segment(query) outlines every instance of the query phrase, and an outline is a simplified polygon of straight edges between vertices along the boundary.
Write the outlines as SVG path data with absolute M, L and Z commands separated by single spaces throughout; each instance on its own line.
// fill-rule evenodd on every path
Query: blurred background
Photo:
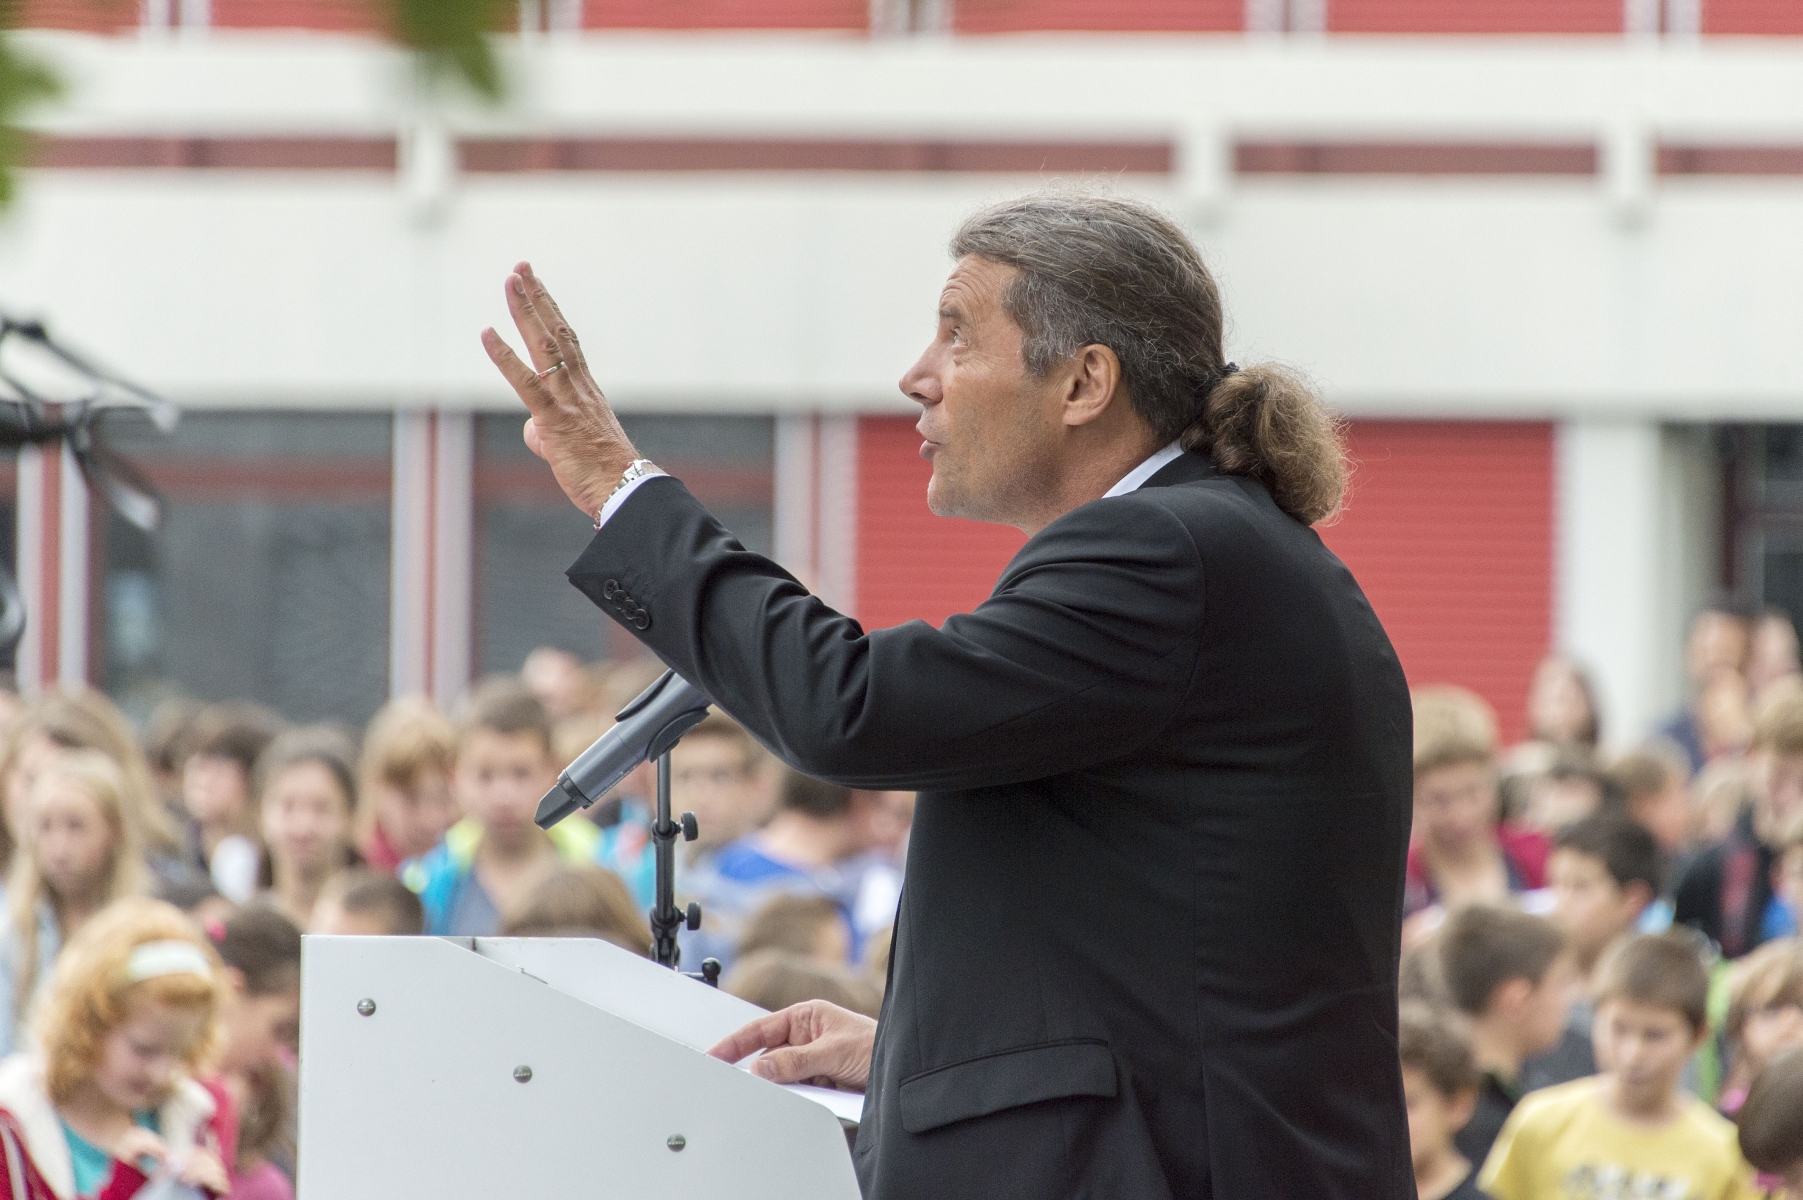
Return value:
M 1358 474 L 1346 516 L 1323 534 L 1363 582 L 1415 682 L 1461 682 L 1491 701 L 1514 742 L 1536 662 L 1557 650 L 1591 670 L 1610 742 L 1633 742 L 1684 699 L 1686 623 L 1725 593 L 1803 613 L 1803 7 L 1793 0 L 414 0 L 32 0 L 10 5 L 0 117 L 25 131 L 0 228 L 0 311 L 43 319 L 60 338 L 184 408 L 175 433 L 113 420 L 110 435 L 166 497 L 162 526 L 145 534 L 89 499 L 65 452 L 27 451 L 0 469 L 0 553 L 18 573 L 33 616 L 15 665 L 24 690 L 89 680 L 139 717 L 170 695 L 254 698 L 297 720 L 364 721 L 388 696 L 423 691 L 449 704 L 480 674 L 515 671 L 536 645 L 599 660 L 631 649 L 561 577 L 590 531 L 519 441 L 520 412 L 479 349 L 477 331 L 506 323 L 500 281 L 527 257 L 556 292 L 641 450 L 687 482 L 755 550 L 772 553 L 872 628 L 976 605 L 1020 540 L 1012 531 L 930 517 L 910 406 L 894 383 L 930 335 L 949 233 L 972 207 L 1062 178 L 1148 195 L 1190 226 L 1224 287 L 1237 361 L 1282 360 L 1308 371 L 1347 419 Z M 21 61 L 54 73 L 61 93 L 37 97 Z

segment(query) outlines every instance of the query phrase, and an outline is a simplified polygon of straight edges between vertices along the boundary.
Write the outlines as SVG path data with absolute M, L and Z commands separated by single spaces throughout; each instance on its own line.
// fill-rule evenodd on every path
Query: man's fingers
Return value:
M 505 292 L 509 309 L 536 371 L 543 371 L 560 362 L 567 361 L 558 346 L 545 315 L 533 301 L 527 280 L 516 272 L 508 277 Z
M 787 1046 L 791 1040 L 792 1026 L 789 1018 L 790 1010 L 784 1010 L 752 1022 L 724 1039 L 709 1050 L 707 1054 L 735 1064 L 757 1051 Z
M 486 352 L 522 401 L 535 417 L 541 413 L 548 413 L 554 406 L 554 401 L 535 370 L 522 360 L 493 328 L 483 330 L 482 341 Z
M 586 365 L 577 336 L 541 279 L 534 274 L 529 263 L 521 262 L 516 267 L 516 272 L 525 282 L 526 294 L 552 340 L 560 361 L 568 362 L 570 369 L 585 370 Z
M 775 1083 L 794 1083 L 829 1077 L 821 1074 L 823 1065 L 819 1060 L 819 1052 L 811 1046 L 801 1046 L 768 1050 L 753 1061 L 751 1071 L 760 1077 Z

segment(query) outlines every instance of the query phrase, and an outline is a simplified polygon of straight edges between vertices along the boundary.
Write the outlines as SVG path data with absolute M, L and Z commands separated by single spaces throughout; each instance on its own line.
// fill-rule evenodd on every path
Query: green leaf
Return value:
M 485 100 L 498 102 L 505 90 L 499 64 L 486 35 L 502 27 L 512 6 L 507 0 L 376 0 L 385 11 L 387 22 L 396 41 L 418 52 L 430 83 L 460 82 Z

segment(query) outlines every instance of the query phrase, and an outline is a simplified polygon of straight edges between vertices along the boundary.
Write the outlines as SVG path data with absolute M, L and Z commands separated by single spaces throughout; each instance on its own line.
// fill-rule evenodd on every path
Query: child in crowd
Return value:
M 1408 861 L 1404 916 L 1411 917 L 1435 907 L 1450 908 L 1469 903 L 1503 903 L 1511 894 L 1541 887 L 1548 843 L 1544 835 L 1501 825 L 1495 761 L 1496 722 L 1487 702 L 1462 688 L 1443 686 L 1418 689 L 1414 695 L 1414 802 L 1413 835 Z M 1417 945 L 1434 918 L 1412 919 L 1407 940 Z
M 1667 743 L 1656 743 L 1651 746 L 1624 754 L 1613 763 L 1609 771 L 1623 797 L 1627 814 L 1653 834 L 1669 863 L 1689 850 L 1694 813 L 1690 793 L 1688 763 L 1681 751 Z
M 310 933 L 336 935 L 417 936 L 424 932 L 424 910 L 418 896 L 397 878 L 366 869 L 342 871 L 328 881 L 316 904 Z
M 281 1066 L 270 1065 L 247 1072 L 239 1091 L 238 1101 L 241 1112 L 236 1163 L 232 1172 L 229 1200 L 294 1200 L 295 1192 L 291 1178 L 277 1163 L 277 1159 L 292 1163 L 295 1151 L 292 1077 Z
M 1752 1200 L 1752 1175 L 1738 1152 L 1733 1125 L 1678 1086 L 1686 1061 L 1704 1038 L 1709 979 L 1694 938 L 1681 931 L 1632 938 L 1609 953 L 1597 971 L 1595 1036 L 1604 1074 L 1535 1092 L 1522 1101 L 1508 1121 L 1480 1175 L 1479 1185 L 1497 1200 L 1539 1200 L 1544 1197 L 1682 1197 L 1686 1200 Z
M 1686 868 L 1676 890 L 1674 922 L 1695 927 L 1719 945 L 1725 958 L 1738 958 L 1765 941 L 1791 932 L 1789 911 L 1774 892 L 1774 867 L 1782 840 L 1791 823 L 1803 814 L 1803 695 L 1787 695 L 1762 708 L 1755 723 L 1747 779 L 1754 802 L 1741 811 L 1727 837 L 1699 851 Z
M 684 941 L 684 957 L 699 953 L 712 954 L 729 964 L 751 916 L 774 896 L 786 893 L 829 897 L 838 907 L 847 930 L 858 891 L 871 824 L 863 812 L 881 794 L 860 793 L 784 768 L 776 813 L 764 827 L 726 846 L 690 878 L 691 891 L 701 901 L 705 923 L 700 935 Z M 863 950 L 853 929 L 849 958 L 856 961 Z
M 95 750 L 112 761 L 124 779 L 123 812 L 158 889 L 192 883 L 197 873 L 182 859 L 180 839 L 172 814 L 158 801 L 151 772 L 126 718 L 110 700 L 90 688 L 49 692 L 37 699 L 12 731 L 22 739 L 13 805 L 28 792 L 33 763 L 40 766 L 57 750 Z
M 1404 1002 L 1400 1007 L 1398 1039 L 1413 1165 L 1419 1200 L 1483 1200 L 1475 1185 L 1476 1166 L 1461 1153 L 1453 1140 L 1474 1114 L 1480 1077 L 1466 1032 L 1453 1016 L 1418 1002 Z
M 1773 890 L 1777 902 L 1783 906 L 1784 915 L 1773 922 L 1774 928 L 1782 924 L 1792 935 L 1799 929 L 1799 914 L 1803 914 L 1803 820 L 1793 820 L 1776 844 L 1777 858 L 1773 868 Z
M 758 767 L 763 755 L 753 740 L 733 720 L 714 711 L 681 739 L 672 752 L 671 793 L 673 813 L 688 811 L 696 814 L 699 836 L 695 842 L 678 844 L 679 879 L 690 865 L 761 824 L 770 814 Z M 603 832 L 595 861 L 622 877 L 641 907 L 649 910 L 654 898 L 654 856 L 648 835 L 650 808 L 636 799 L 622 807 L 621 820 Z M 652 780 L 641 781 L 648 787 L 655 786 Z
M 220 1111 L 212 1095 L 192 1078 L 214 1051 L 222 989 L 216 957 L 180 911 L 158 901 L 124 900 L 85 925 L 59 962 L 37 1024 L 39 1052 L 12 1056 L 0 1065 L 0 1140 L 8 1143 L 0 1160 L 0 1194 L 37 1200 L 122 1200 L 135 1195 L 152 1179 L 175 1179 L 216 1196 L 229 1191 L 229 1179 L 217 1151 Z
M 723 991 L 773 1012 L 809 1000 L 821 1000 L 875 1018 L 879 1013 L 882 1001 L 881 990 L 860 976 L 821 964 L 817 960 L 775 949 L 767 949 L 743 957 L 728 970 L 719 983 Z
M 1745 1100 L 1751 1081 L 1768 1062 L 1783 1050 L 1803 1044 L 1803 946 L 1794 938 L 1785 938 L 1765 944 L 1735 964 L 1730 976 L 1730 1001 L 1722 1032 L 1731 1065 L 1716 1104 L 1725 1115 L 1734 1117 Z
M 358 861 L 352 842 L 356 795 L 353 747 L 341 731 L 329 726 L 311 726 L 285 732 L 272 741 L 259 758 L 254 777 L 266 854 L 261 879 L 272 903 L 300 928 L 308 928 L 323 885 L 331 876 Z
M 1595 1074 L 1596 1067 L 1591 1040 L 1592 1007 L 1586 996 L 1599 959 L 1610 946 L 1633 933 L 1662 885 L 1663 874 L 1660 850 L 1651 833 L 1623 815 L 1594 815 L 1561 829 L 1548 862 L 1548 882 L 1556 903 L 1550 917 L 1564 933 L 1579 981 L 1579 998 L 1573 1003 L 1561 1041 L 1553 1051 L 1524 1065 L 1523 1082 L 1528 1091 Z
M 745 924 L 737 949 L 739 954 L 748 955 L 767 949 L 781 950 L 832 968 L 844 968 L 850 961 L 851 939 L 844 913 L 832 899 L 824 895 L 787 894 L 775 896 L 763 904 Z
M 1507 1118 L 1524 1093 L 1520 1076 L 1525 1061 L 1556 1046 L 1566 1024 L 1575 972 L 1564 952 L 1564 938 L 1555 925 L 1543 918 L 1508 909 L 1472 906 L 1453 912 L 1439 932 L 1440 971 L 1448 999 L 1470 1020 L 1470 1038 L 1481 1077 L 1474 1113 L 1454 1139 L 1461 1154 L 1474 1163 L 1482 1163 Z
M 252 904 L 209 926 L 208 933 L 224 965 L 221 1010 L 223 1045 L 217 1063 L 222 1085 L 241 1115 L 235 1159 L 230 1165 L 232 1200 L 292 1200 L 292 1184 L 272 1159 L 291 1139 L 292 1114 L 288 1111 L 286 1065 L 292 1062 L 298 1048 L 300 1003 L 301 931 L 271 905 Z
M 1568 825 L 1603 812 L 1617 812 L 1623 804 L 1617 783 L 1597 768 L 1589 757 L 1565 752 L 1554 756 L 1547 768 L 1529 784 L 1525 811 L 1521 815 L 1520 826 L 1552 836 Z
M 143 893 L 149 881 L 137 842 L 137 831 L 126 812 L 126 780 L 114 761 L 96 750 L 59 751 L 39 768 L 24 806 L 23 839 L 7 885 L 9 923 L 0 950 L 0 1054 L 17 1048 L 33 996 L 45 981 L 62 946 L 101 910 L 120 898 Z
M 515 679 L 495 679 L 481 685 L 468 701 L 454 775 L 454 792 L 465 817 L 423 861 L 423 898 L 429 934 L 491 936 L 500 931 L 500 914 L 557 862 L 592 862 L 599 833 L 586 819 L 567 819 L 545 832 L 533 823 L 539 801 L 558 779 L 550 720 L 539 701 Z
M 457 752 L 457 729 L 430 701 L 418 696 L 392 701 L 376 714 L 366 733 L 360 769 L 361 803 L 357 819 L 357 845 L 370 868 L 392 875 L 401 872 L 405 863 L 417 875 L 417 866 L 413 862 L 437 846 L 458 816 L 450 785 Z
M 181 800 L 188 816 L 188 853 L 192 861 L 209 875 L 216 889 L 232 903 L 244 903 L 256 892 L 261 851 L 252 784 L 256 761 L 281 729 L 280 719 L 261 707 L 243 701 L 208 706 L 196 717 L 181 770 Z
M 1766 1188 L 1769 1200 L 1803 1200 L 1803 1048 L 1779 1054 L 1760 1071 L 1737 1117 L 1739 1146 L 1745 1159 L 1762 1173 L 1757 1185 Z
M 652 953 L 652 941 L 647 920 L 618 876 L 594 864 L 562 864 L 539 878 L 507 909 L 501 929 L 505 937 L 597 937 L 647 958 Z

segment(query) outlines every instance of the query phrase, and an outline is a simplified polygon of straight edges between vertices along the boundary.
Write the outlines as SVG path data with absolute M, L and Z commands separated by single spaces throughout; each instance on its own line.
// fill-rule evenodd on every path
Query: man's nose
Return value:
M 936 374 L 930 361 L 931 355 L 930 351 L 921 356 L 904 374 L 898 382 L 899 389 L 910 399 L 924 406 L 929 406 L 940 401 L 942 393 Z

